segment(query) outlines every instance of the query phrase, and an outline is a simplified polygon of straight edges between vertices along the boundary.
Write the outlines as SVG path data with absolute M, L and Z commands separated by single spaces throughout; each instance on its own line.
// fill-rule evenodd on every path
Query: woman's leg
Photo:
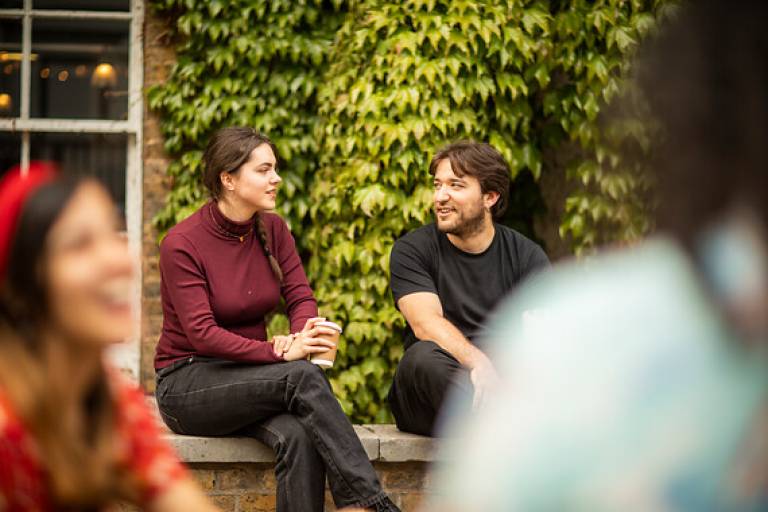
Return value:
M 161 411 L 171 427 L 177 428 L 180 433 L 203 435 L 227 435 L 281 413 L 288 412 L 295 416 L 314 441 L 315 448 L 324 462 L 334 499 L 338 506 L 356 505 L 381 510 L 397 510 L 382 491 L 377 477 L 358 438 L 336 399 L 322 370 L 307 361 L 258 365 L 213 360 L 188 364 L 159 380 L 157 394 Z
M 275 471 L 277 482 L 277 512 L 297 511 L 320 512 L 324 511 L 324 496 L 326 476 L 324 464 L 315 447 L 312 437 L 291 413 L 279 414 L 260 423 L 254 424 L 241 430 L 238 434 L 256 438 L 269 446 L 275 451 L 276 459 Z

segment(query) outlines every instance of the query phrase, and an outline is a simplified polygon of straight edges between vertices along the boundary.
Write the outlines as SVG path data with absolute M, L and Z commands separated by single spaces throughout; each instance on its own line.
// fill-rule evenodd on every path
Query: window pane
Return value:
M 21 19 L 6 19 L 0 18 L 0 118 L 7 117 L 19 117 L 20 112 L 21 41 Z
M 97 10 L 120 11 L 125 11 L 129 10 L 129 0 L 33 0 L 32 5 L 32 9 L 50 9 L 73 10 Z
M 128 35 L 129 25 L 126 21 L 64 20 L 34 19 L 33 23 L 32 44 L 31 117 L 55 118 L 108 119 L 127 119 L 128 57 Z
M 0 9 L 6 9 L 10 8 L 19 9 L 23 7 L 23 0 L 0 0 Z
M 4 132 L 0 132 L 0 177 L 13 166 L 20 164 L 21 156 L 21 135 L 18 133 Z
M 52 161 L 59 165 L 63 172 L 68 174 L 93 176 L 100 180 L 111 193 L 116 202 L 124 213 L 125 210 L 126 166 L 126 152 L 127 136 L 122 134 L 80 134 L 58 133 L 33 133 L 30 137 L 30 159 Z

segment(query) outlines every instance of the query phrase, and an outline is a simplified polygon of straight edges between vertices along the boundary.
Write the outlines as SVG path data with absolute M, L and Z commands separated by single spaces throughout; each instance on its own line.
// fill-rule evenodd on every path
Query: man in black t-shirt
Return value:
M 506 209 L 510 184 L 509 168 L 500 153 L 488 144 L 463 141 L 449 145 L 438 152 L 430 162 L 430 172 L 434 177 L 434 207 L 437 222 L 417 229 L 398 240 L 393 247 L 390 261 L 391 287 L 396 305 L 406 319 L 405 353 L 398 367 L 389 395 L 389 401 L 399 430 L 432 436 L 436 417 L 448 389 L 454 387 L 472 390 L 476 406 L 483 402 L 484 396 L 497 378 L 493 364 L 476 343 L 481 339 L 487 316 L 507 293 L 532 272 L 549 266 L 548 258 L 539 246 L 514 230 L 494 222 Z

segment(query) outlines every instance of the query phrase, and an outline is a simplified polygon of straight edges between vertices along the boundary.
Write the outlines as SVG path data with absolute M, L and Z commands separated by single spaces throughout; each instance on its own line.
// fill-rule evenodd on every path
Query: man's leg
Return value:
M 456 388 L 467 390 L 471 388 L 468 371 L 448 352 L 432 341 L 418 341 L 408 348 L 398 366 L 389 395 L 389 402 L 399 430 L 429 436 L 434 434 L 435 421 L 438 415 L 449 390 Z

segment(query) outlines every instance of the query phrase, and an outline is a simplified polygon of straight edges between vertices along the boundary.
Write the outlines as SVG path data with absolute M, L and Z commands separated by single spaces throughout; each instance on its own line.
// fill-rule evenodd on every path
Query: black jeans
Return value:
M 451 392 L 471 393 L 472 387 L 468 370 L 464 367 L 448 352 L 432 341 L 417 341 L 406 350 L 397 368 L 388 398 L 398 429 L 407 432 L 428 436 L 434 436 L 436 422 L 447 394 Z
M 354 430 L 340 407 L 322 370 L 309 362 L 303 361 L 258 365 L 192 357 L 158 371 L 156 395 L 161 415 L 170 429 L 179 434 L 213 436 L 242 435 L 256 438 L 271 447 L 276 453 L 277 511 L 323 511 L 326 472 L 336 507 L 353 506 L 368 507 L 380 511 L 398 511 L 383 492 L 377 476 Z

